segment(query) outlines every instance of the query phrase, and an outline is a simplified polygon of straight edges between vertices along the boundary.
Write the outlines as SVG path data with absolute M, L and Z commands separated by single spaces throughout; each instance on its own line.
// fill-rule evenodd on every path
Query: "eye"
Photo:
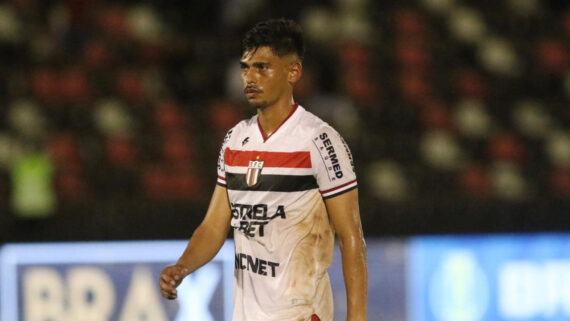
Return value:
M 269 68 L 268 64 L 263 63 L 261 64 L 256 64 L 255 66 L 258 71 L 265 71 L 269 69 Z

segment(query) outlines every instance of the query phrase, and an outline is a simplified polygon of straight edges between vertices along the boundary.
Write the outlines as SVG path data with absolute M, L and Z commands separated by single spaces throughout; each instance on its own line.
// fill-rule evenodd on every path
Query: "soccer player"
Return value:
M 230 227 L 234 230 L 235 258 L 234 321 L 300 321 L 333 321 L 333 299 L 327 268 L 331 265 L 335 233 L 340 245 L 347 298 L 347 321 L 366 321 L 367 287 L 366 250 L 361 225 L 358 202 L 357 183 L 351 154 L 345 142 L 333 128 L 295 102 L 293 98 L 293 86 L 301 78 L 304 43 L 300 27 L 293 21 L 281 19 L 260 22 L 247 32 L 242 42 L 241 69 L 244 92 L 248 102 L 258 112 L 252 118 L 242 121 L 226 133 L 219 156 L 217 184 L 205 217 L 190 239 L 186 249 L 175 265 L 166 267 L 160 277 L 160 289 L 164 298 L 173 299 L 177 297 L 176 288 L 185 277 L 212 259 L 224 243 Z

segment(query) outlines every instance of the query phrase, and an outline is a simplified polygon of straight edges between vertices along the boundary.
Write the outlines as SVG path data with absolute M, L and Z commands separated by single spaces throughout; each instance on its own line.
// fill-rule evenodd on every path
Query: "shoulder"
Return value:
M 305 109 L 303 109 L 303 112 L 297 125 L 298 126 L 308 133 L 310 133 L 310 137 L 315 139 L 316 138 L 331 136 L 336 136 L 340 137 L 340 134 L 328 123 L 324 121 L 316 115 Z
M 250 127 L 256 124 L 257 116 L 258 115 L 255 115 L 247 119 L 245 119 L 236 124 L 230 131 L 235 132 L 237 132 L 245 130 Z
M 256 124 L 256 120 L 257 116 L 255 115 L 251 117 L 252 118 L 242 120 L 233 127 L 227 131 L 225 136 L 223 142 L 226 143 L 233 137 L 237 136 L 239 133 L 244 131 L 248 129 L 252 124 Z
M 302 107 L 300 118 L 295 126 L 302 130 L 308 134 L 310 133 L 311 137 L 318 135 L 321 131 L 332 131 L 336 132 L 332 126 L 311 112 L 303 108 Z

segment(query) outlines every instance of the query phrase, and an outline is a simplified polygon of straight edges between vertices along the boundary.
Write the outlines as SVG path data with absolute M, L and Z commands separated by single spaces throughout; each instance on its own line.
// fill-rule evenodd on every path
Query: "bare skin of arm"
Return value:
M 175 265 L 168 266 L 162 272 L 159 279 L 159 283 L 162 296 L 168 299 L 177 299 L 177 294 L 176 287 L 182 282 L 183 278 L 208 262 L 216 255 L 224 243 L 227 237 L 230 225 L 230 208 L 226 188 L 216 185 L 205 217 L 191 237 L 185 250 Z
M 366 247 L 362 229 L 359 210 L 357 189 L 355 189 L 335 197 L 325 200 L 328 213 L 336 232 L 342 256 L 342 263 L 345 286 L 347 294 L 347 321 L 363 321 L 367 320 L 367 276 L 366 253 Z

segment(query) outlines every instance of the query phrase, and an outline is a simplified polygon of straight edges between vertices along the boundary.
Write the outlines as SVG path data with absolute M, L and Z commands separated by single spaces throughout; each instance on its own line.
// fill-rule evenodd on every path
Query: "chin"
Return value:
M 263 109 L 268 106 L 267 102 L 252 101 L 248 101 L 249 105 L 254 108 L 257 109 Z

